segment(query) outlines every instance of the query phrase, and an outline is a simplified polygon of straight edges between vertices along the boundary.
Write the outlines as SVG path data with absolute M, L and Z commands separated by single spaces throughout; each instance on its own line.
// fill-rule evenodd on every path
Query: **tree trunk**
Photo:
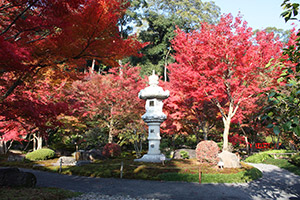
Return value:
M 248 138 L 249 137 L 245 136 L 246 147 L 246 151 L 249 156 L 250 154 L 250 150 L 249 145 Z
M 95 59 L 93 59 L 91 69 L 91 73 L 94 73 L 95 69 Z
M 38 135 L 37 140 L 37 150 L 40 149 L 42 149 L 42 145 L 43 141 L 42 136 L 41 137 L 39 133 Z
M 6 143 L 8 142 L 4 141 L 0 141 L 0 154 L 6 154 L 7 152 L 7 147 Z
M 42 141 L 43 143 L 42 136 L 39 134 L 41 133 L 34 133 L 33 136 L 33 151 L 40 149 L 42 149 Z
M 228 145 L 228 139 L 230 127 L 231 122 L 231 118 L 227 117 L 229 118 L 225 119 L 223 118 L 224 127 L 223 138 L 223 151 L 227 151 L 229 150 Z
M 36 134 L 34 132 L 33 137 L 33 151 L 37 150 L 36 147 L 37 146 L 36 143 Z
M 209 127 L 207 126 L 209 126 L 207 122 L 204 122 L 203 126 L 202 127 L 203 134 L 204 138 L 204 140 L 208 140 L 208 133 Z
M 109 125 L 109 130 L 108 143 L 113 143 L 113 119 L 111 119 Z

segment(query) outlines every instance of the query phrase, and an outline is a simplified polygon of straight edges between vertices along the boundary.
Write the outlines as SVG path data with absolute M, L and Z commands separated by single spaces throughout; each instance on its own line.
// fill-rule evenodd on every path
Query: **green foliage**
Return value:
M 254 163 L 261 163 L 265 160 L 271 157 L 270 155 L 262 153 L 260 153 L 252 155 L 245 159 L 245 162 Z
M 268 27 L 264 29 L 265 32 L 270 33 L 274 33 L 275 37 L 276 38 L 280 38 L 278 39 L 284 43 L 288 43 L 289 39 L 291 35 L 291 31 L 289 30 L 279 29 L 275 27 Z M 254 35 L 255 34 L 259 31 L 261 30 L 258 29 L 254 31 Z
M 42 149 L 40 149 L 29 153 L 27 154 L 26 154 L 25 158 L 32 161 L 45 160 L 50 159 L 55 157 L 55 152 L 53 150 L 46 148 Z
M 300 103 L 299 97 L 300 93 L 300 78 L 299 74 L 300 70 L 300 34 L 299 29 L 297 36 L 293 36 L 293 40 L 285 50 L 283 54 L 287 56 L 287 60 L 283 60 L 283 67 L 283 71 L 277 81 L 279 83 L 286 83 L 284 86 L 280 87 L 275 90 L 272 90 L 267 93 L 268 97 L 268 104 L 265 108 L 265 115 L 262 119 L 270 124 L 266 127 L 273 129 L 273 131 L 279 138 L 281 134 L 285 134 L 292 139 L 296 136 L 299 140 L 300 132 L 300 121 L 299 117 L 300 113 L 299 107 Z M 282 6 L 285 11 L 281 15 L 286 21 L 293 20 L 297 20 L 296 16 L 298 15 L 299 3 L 294 3 L 289 0 L 284 0 Z
M 149 4 L 150 4 L 150 9 L 154 10 L 157 13 L 163 13 L 167 16 L 175 15 L 179 17 L 180 20 L 184 22 L 186 30 L 196 29 L 200 28 L 200 22 L 216 23 L 219 19 L 220 15 L 220 9 L 213 1 L 189 0 L 182 0 L 178 1 L 170 0 L 151 0 Z
M 130 1 L 130 6 L 128 7 L 124 16 L 120 19 L 119 20 L 119 26 L 121 30 L 121 34 L 123 38 L 127 38 L 132 32 L 134 28 L 133 29 L 133 25 L 135 28 L 142 26 L 143 16 L 141 10 L 142 9 L 144 9 L 148 7 L 147 1 L 145 0 L 128 0 L 129 3 Z
M 141 75 L 150 75 L 154 69 L 158 74 L 163 75 L 163 69 L 166 64 L 174 62 L 174 59 L 169 54 L 173 52 L 170 48 L 171 44 L 170 41 L 174 38 L 175 34 L 174 31 L 176 26 L 182 27 L 182 22 L 178 18 L 174 16 L 168 17 L 153 12 L 149 12 L 146 17 L 148 25 L 147 29 L 140 32 L 139 36 L 139 40 L 143 42 L 149 42 L 149 44 L 140 51 L 144 55 L 141 57 L 132 57 L 130 61 L 133 66 L 141 65 Z
M 299 11 L 299 6 L 300 4 L 298 3 L 291 2 L 290 0 L 284 0 L 282 4 L 281 5 L 285 11 L 282 14 L 281 12 L 281 17 L 283 17 L 284 18 L 286 22 L 290 20 L 297 20 L 296 16 L 298 15 Z
M 180 151 L 180 154 L 183 159 L 189 159 L 189 155 L 188 152 L 184 151 Z
M 270 151 L 259 152 L 261 153 L 254 154 L 245 159 L 245 162 L 254 163 L 262 163 L 266 160 L 271 158 L 275 158 L 274 157 L 273 155 L 269 155 L 269 154 L 276 153 L 290 153 L 295 151 L 289 150 L 268 150 Z
M 107 128 L 99 128 L 95 127 L 97 128 L 93 128 L 87 131 L 83 136 L 84 142 L 80 145 L 85 149 L 91 149 L 95 148 L 97 149 L 104 146 L 107 142 L 108 138 L 108 132 Z
M 292 160 L 293 164 L 298 165 L 296 166 L 300 167 L 300 153 L 298 153 L 296 154 L 291 157 L 291 162 Z

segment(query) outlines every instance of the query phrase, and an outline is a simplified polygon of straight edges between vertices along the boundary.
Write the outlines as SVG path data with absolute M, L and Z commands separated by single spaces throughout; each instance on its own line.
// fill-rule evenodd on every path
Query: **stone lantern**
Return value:
M 141 118 L 147 123 L 148 127 L 148 142 L 149 140 L 148 148 L 148 152 L 143 157 L 139 159 L 135 159 L 135 161 L 146 162 L 161 162 L 165 160 L 165 155 L 161 154 L 160 149 L 160 139 L 161 141 L 160 132 L 160 126 L 163 121 L 168 117 L 162 112 L 163 104 L 163 100 L 169 97 L 169 91 L 163 91 L 162 87 L 158 86 L 158 77 L 153 70 L 153 74 L 149 78 L 149 86 L 141 90 L 138 95 L 140 99 L 146 100 L 145 109 L 146 107 L 146 113 Z

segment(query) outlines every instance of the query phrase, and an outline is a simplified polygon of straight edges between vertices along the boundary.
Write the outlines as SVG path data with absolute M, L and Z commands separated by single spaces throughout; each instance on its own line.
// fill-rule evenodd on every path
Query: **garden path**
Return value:
M 42 187 L 56 187 L 86 193 L 93 193 L 94 197 L 86 198 L 84 199 L 96 199 L 95 195 L 109 195 L 109 198 L 100 198 L 103 199 L 114 199 L 113 195 L 123 196 L 125 200 L 128 195 L 133 198 L 144 199 L 172 199 L 176 200 L 207 199 L 231 199 L 229 200 L 240 199 L 300 199 L 300 177 L 285 170 L 272 165 L 260 164 L 250 164 L 263 171 L 263 178 L 249 183 L 237 184 L 204 184 L 180 182 L 168 182 L 137 180 L 120 179 L 110 178 L 94 178 L 78 176 L 61 175 L 61 174 L 39 171 L 28 169 L 22 169 L 20 170 L 31 172 L 35 174 L 37 178 L 37 186 Z

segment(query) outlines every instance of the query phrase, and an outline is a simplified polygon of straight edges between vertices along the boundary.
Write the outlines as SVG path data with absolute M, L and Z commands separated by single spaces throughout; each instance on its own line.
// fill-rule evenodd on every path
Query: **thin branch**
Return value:
M 36 0 L 33 2 L 24 10 L 15 18 L 7 28 L 3 31 L 2 32 L 0 35 L 2 35 L 8 31 L 15 23 L 23 14 L 24 16 L 25 11 L 26 13 L 28 9 L 29 10 L 38 0 Z

